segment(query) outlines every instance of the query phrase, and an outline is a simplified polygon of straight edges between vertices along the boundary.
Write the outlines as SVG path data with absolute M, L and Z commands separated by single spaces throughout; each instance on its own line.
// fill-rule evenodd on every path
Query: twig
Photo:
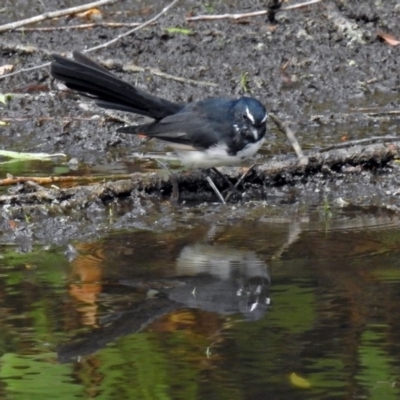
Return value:
M 172 80 L 182 83 L 203 86 L 217 87 L 218 84 L 206 81 L 196 80 L 168 74 L 163 72 L 157 68 L 145 67 L 138 66 L 134 64 L 129 63 L 127 64 L 123 64 L 118 61 L 114 59 L 108 59 L 105 61 L 99 63 L 109 69 L 116 68 L 123 71 L 130 73 L 135 73 L 139 72 L 142 73 L 146 72 L 152 75 L 160 77 L 165 79 Z
M 379 136 L 375 137 L 371 137 L 362 139 L 358 139 L 344 142 L 345 143 L 339 143 L 331 146 L 325 147 L 319 150 L 319 153 L 327 152 L 333 150 L 346 148 L 358 145 L 365 145 L 374 143 L 379 142 L 384 142 L 388 141 L 391 142 L 395 141 L 395 142 L 399 141 L 399 137 L 393 136 Z
M 382 113 L 386 114 L 387 113 L 391 113 L 400 114 L 400 110 L 388 110 L 383 107 L 379 106 L 374 106 L 376 107 L 361 107 L 351 108 L 349 109 L 349 113 L 361 112 L 362 113 L 377 113 L 381 114 Z
M 1 120 L 8 123 L 17 122 L 21 122 L 29 120 L 30 121 L 44 122 L 58 120 L 58 121 L 62 120 L 63 123 L 67 123 L 73 121 L 89 121 L 93 119 L 93 117 L 61 117 L 46 117 L 44 116 L 40 117 L 29 116 L 25 117 L 2 117 Z
M 170 4 L 163 8 L 161 12 L 159 13 L 154 17 L 149 20 L 130 30 L 123 34 L 118 35 L 117 37 L 107 42 L 97 46 L 88 49 L 84 51 L 85 53 L 90 52 L 107 47 L 112 44 L 125 37 L 129 36 L 133 33 L 155 22 L 156 21 L 171 8 L 176 5 L 179 0 L 173 0 Z
M 387 120 L 391 119 L 392 117 L 396 117 L 400 116 L 400 110 L 388 110 L 382 107 L 368 107 L 364 108 L 360 108 L 350 109 L 346 112 L 331 113 L 325 114 L 315 114 L 310 117 L 310 121 L 315 121 L 326 124 L 327 123 L 336 120 L 350 119 L 357 115 L 366 118 L 378 118 L 382 119 Z
M 282 8 L 278 11 L 287 11 L 296 9 L 305 7 L 322 1 L 324 0 L 309 0 L 309 1 L 302 3 L 296 4 Z
M 34 66 L 33 67 L 23 68 L 14 72 L 0 76 L 0 80 L 16 75 L 21 73 L 28 72 L 46 67 L 50 66 L 50 62 L 48 62 L 43 64 Z
M 52 54 L 48 50 L 31 45 L 27 44 L 15 43 L 7 43 L 3 42 L 1 43 L 0 44 L 0 50 L 3 52 L 10 52 L 8 51 L 15 52 L 21 54 L 34 54 L 40 52 L 47 54 Z
M 8 30 L 12 30 L 20 27 L 26 25 L 43 21 L 49 19 L 57 18 L 62 16 L 79 13 L 96 7 L 117 2 L 118 0 L 100 0 L 88 4 L 69 8 L 67 9 L 54 11 L 52 12 L 47 12 L 37 16 L 3 25 L 0 26 L 0 33 Z
M 93 47 L 85 50 L 82 52 L 91 52 L 98 49 L 106 47 L 131 34 L 147 26 L 153 24 L 157 20 L 178 2 L 180 0 L 173 0 L 169 5 L 164 8 L 161 12 L 154 17 L 147 21 L 134 28 L 123 34 L 119 35 L 115 38 L 110 41 L 98 46 Z M 39 69 L 50 66 L 50 62 L 48 62 L 43 64 L 28 68 L 24 68 L 20 70 L 7 74 L 0 76 L 0 80 L 8 77 L 16 75 L 23 72 L 27 72 Z
M 45 32 L 69 30 L 78 29 L 87 29 L 99 27 L 108 28 L 132 27 L 137 27 L 142 23 L 130 23 L 108 22 L 99 22 L 97 23 L 93 23 L 81 24 L 66 26 L 52 26 L 46 27 L 18 28 L 14 30 L 24 32 L 40 31 Z
M 282 121 L 278 118 L 275 114 L 269 113 L 269 115 L 273 122 L 275 123 L 279 130 L 285 134 L 295 151 L 297 156 L 298 156 L 301 165 L 307 165 L 308 161 L 307 157 L 304 154 L 292 130 Z
M 105 181 L 121 179 L 128 179 L 132 176 L 129 174 L 122 174 L 120 175 L 92 176 L 61 176 L 39 177 L 15 177 L 3 179 L 0 180 L 0 186 L 6 186 L 13 185 L 19 183 L 34 182 L 40 185 L 49 184 L 59 183 L 74 182 L 94 182 L 103 180 Z
M 252 12 L 248 13 L 236 14 L 231 14 L 209 15 L 201 15 L 192 17 L 188 17 L 187 16 L 186 21 L 191 22 L 205 20 L 212 20 L 231 19 L 236 20 L 240 19 L 266 15 L 269 11 L 267 10 L 262 10 L 260 11 Z
M 195 80 L 191 79 L 168 74 L 161 71 L 159 69 L 147 67 L 142 67 L 134 65 L 123 65 L 122 70 L 129 72 L 147 72 L 153 75 L 163 78 L 176 81 L 182 83 L 197 85 L 204 86 L 217 87 L 218 85 L 212 82 Z M 109 65 L 109 63 L 106 64 Z
M 386 110 L 368 111 L 363 111 L 361 110 L 359 111 L 368 116 L 388 116 L 393 115 L 395 116 L 400 115 L 400 110 Z
M 211 15 L 202 15 L 191 17 L 187 17 L 186 20 L 191 22 L 195 21 L 206 20 L 212 20 L 229 19 L 238 20 L 238 19 L 254 17 L 259 16 L 266 15 L 271 11 L 267 10 L 260 10 L 262 11 L 250 12 L 252 13 L 233 14 Z M 287 11 L 304 7 L 323 1 L 324 0 L 311 0 L 306 2 L 297 4 L 283 8 L 276 11 Z

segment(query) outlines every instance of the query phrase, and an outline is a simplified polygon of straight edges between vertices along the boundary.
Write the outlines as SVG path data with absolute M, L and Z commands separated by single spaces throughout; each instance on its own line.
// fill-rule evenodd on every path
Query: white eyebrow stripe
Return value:
M 268 114 L 266 113 L 264 118 L 262 119 L 261 123 L 267 122 L 266 121 L 268 117 Z
M 246 105 L 246 114 L 249 119 L 252 123 L 253 124 L 255 124 L 255 120 L 253 116 L 250 112 L 249 108 Z

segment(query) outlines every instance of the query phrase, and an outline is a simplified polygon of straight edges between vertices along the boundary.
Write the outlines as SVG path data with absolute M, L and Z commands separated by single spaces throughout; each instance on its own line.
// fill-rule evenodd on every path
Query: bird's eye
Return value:
M 245 113 L 241 116 L 243 116 L 243 118 L 245 121 L 249 121 L 250 120 L 247 114 Z

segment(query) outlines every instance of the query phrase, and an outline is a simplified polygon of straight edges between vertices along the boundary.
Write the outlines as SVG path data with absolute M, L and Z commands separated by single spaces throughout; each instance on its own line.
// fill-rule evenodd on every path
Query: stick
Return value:
M 271 11 L 267 10 L 260 10 L 262 11 L 250 12 L 252 13 L 233 14 L 211 15 L 201 15 L 193 17 L 187 17 L 186 20 L 191 22 L 195 21 L 206 20 L 212 20 L 229 19 L 238 20 L 238 19 L 254 17 L 259 16 L 266 15 Z M 304 7 L 323 1 L 324 0 L 312 0 L 305 2 L 279 9 L 278 11 L 287 11 Z
M 266 10 L 262 10 L 260 11 L 252 12 L 248 13 L 236 14 L 231 14 L 209 15 L 201 15 L 192 17 L 188 17 L 187 16 L 186 21 L 191 22 L 203 20 L 212 20 L 231 19 L 236 20 L 244 18 L 248 18 L 253 17 L 265 15 L 270 11 Z
M 307 165 L 308 161 L 307 157 L 304 154 L 292 130 L 275 115 L 276 114 L 269 113 L 269 115 L 272 120 L 276 125 L 280 131 L 284 133 L 287 137 L 289 141 L 294 149 L 298 157 L 301 164 L 306 165 Z
M 113 39 L 108 42 L 102 44 L 88 49 L 83 51 L 85 53 L 91 52 L 100 49 L 107 47 L 112 44 L 125 37 L 129 36 L 133 33 L 155 22 L 156 21 L 171 8 L 176 5 L 179 0 L 173 0 L 170 4 L 163 8 L 161 12 L 154 17 L 149 20 L 130 30 L 123 34 L 118 35 L 117 37 Z
M 99 0 L 85 5 L 73 7 L 67 9 L 50 12 L 47 12 L 37 16 L 3 25 L 0 26 L 0 33 L 8 30 L 12 30 L 20 27 L 26 25 L 43 21 L 47 19 L 51 19 L 56 18 L 67 15 L 79 13 L 87 10 L 107 4 L 111 4 L 116 2 L 119 0 Z
M 360 145 L 364 145 L 372 143 L 376 143 L 383 142 L 381 143 L 390 142 L 394 142 L 399 140 L 399 138 L 395 136 L 375 136 L 377 137 L 372 137 L 361 139 L 352 140 L 326 147 L 319 150 L 320 153 L 328 152 L 332 150 L 348 148 L 353 146 Z
M 168 74 L 163 72 L 156 68 L 146 67 L 142 67 L 132 64 L 122 64 L 115 60 L 107 60 L 106 64 L 107 68 L 119 67 L 117 69 L 121 69 L 126 72 L 147 72 L 153 75 L 170 80 L 173 80 L 182 83 L 203 86 L 217 87 L 218 85 L 212 82 L 195 80 L 191 79 Z
M 61 117 L 43 117 L 28 116 L 26 117 L 7 117 L 1 118 L 1 120 L 7 123 L 17 122 L 21 122 L 29 120 L 30 121 L 45 122 L 57 120 L 62 120 L 64 124 L 73 121 L 90 121 L 93 117 Z M 126 120 L 122 122 L 126 123 Z
M 282 8 L 278 11 L 287 11 L 296 9 L 304 7 L 321 2 L 322 0 L 309 0 L 309 1 L 302 3 L 296 4 Z

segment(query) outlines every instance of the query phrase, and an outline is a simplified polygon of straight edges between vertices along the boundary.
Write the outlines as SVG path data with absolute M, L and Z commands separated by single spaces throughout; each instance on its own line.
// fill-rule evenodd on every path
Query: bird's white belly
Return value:
M 180 151 L 175 151 L 181 161 L 186 167 L 194 169 L 197 168 L 208 168 L 224 166 L 232 166 L 237 165 L 256 154 L 261 147 L 264 141 L 264 138 L 255 143 L 250 143 L 235 155 L 234 156 L 227 154 L 227 146 L 224 144 L 215 146 L 203 151 L 196 150 Z

